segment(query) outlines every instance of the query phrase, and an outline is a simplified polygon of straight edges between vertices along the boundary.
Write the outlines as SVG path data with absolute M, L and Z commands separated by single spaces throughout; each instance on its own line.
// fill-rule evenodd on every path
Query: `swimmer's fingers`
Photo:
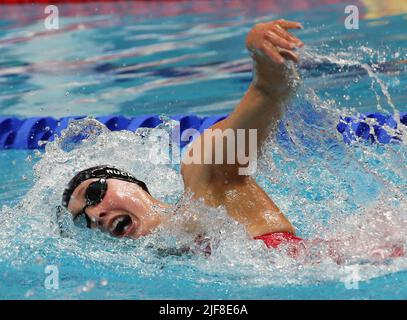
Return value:
M 279 54 L 287 60 L 290 60 L 294 62 L 294 63 L 298 63 L 299 59 L 298 55 L 294 52 L 290 50 L 280 49 L 279 50 Z
M 296 44 L 280 36 L 274 32 L 270 30 L 268 30 L 265 34 L 265 39 L 269 41 L 272 44 L 279 47 L 289 50 L 296 48 Z
M 298 56 L 292 51 L 295 49 L 303 46 L 303 43 L 289 32 L 285 29 L 296 28 L 303 28 L 300 23 L 292 21 L 287 21 L 282 19 L 266 23 L 259 23 L 250 31 L 246 39 L 246 46 L 254 55 L 254 59 L 256 59 L 256 53 L 260 51 L 267 56 L 273 61 L 278 64 L 284 63 L 285 59 L 298 62 Z
M 263 52 L 268 56 L 275 62 L 279 64 L 283 64 L 285 60 L 284 59 L 282 55 L 280 55 L 280 54 L 276 47 L 274 46 L 270 43 L 264 43 L 263 48 Z
M 283 29 L 280 25 L 276 24 L 272 27 L 272 31 L 279 36 L 290 42 L 294 43 L 297 47 L 301 47 L 305 44 L 302 41 L 287 31 Z
M 264 53 L 268 55 L 271 59 L 277 63 L 283 63 L 285 59 L 290 60 L 296 63 L 299 61 L 298 55 L 293 52 L 297 45 L 282 38 L 271 32 L 268 32 L 266 35 L 267 42 L 264 43 L 263 48 Z
M 301 23 L 293 21 L 289 21 L 284 19 L 279 19 L 270 23 L 271 24 L 277 24 L 281 26 L 282 28 L 287 29 L 303 29 L 303 27 Z

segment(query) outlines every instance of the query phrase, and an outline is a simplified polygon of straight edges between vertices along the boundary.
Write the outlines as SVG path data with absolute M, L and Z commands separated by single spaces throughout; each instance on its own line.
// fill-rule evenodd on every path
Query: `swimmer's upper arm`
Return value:
M 228 182 L 228 185 L 213 184 L 205 186 L 207 188 L 198 187 L 197 192 L 192 193 L 195 199 L 202 199 L 206 205 L 215 208 L 222 207 L 226 209 L 229 216 L 243 225 L 249 234 L 253 237 L 275 232 L 287 232 L 295 234 L 295 230 L 293 226 L 264 191 L 264 190 L 253 181 L 249 181 L 250 177 L 246 177 L 241 180 Z

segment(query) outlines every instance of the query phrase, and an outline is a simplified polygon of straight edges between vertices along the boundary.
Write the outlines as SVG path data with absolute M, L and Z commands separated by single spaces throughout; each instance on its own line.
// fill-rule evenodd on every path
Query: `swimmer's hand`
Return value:
M 292 64 L 298 62 L 299 56 L 294 50 L 301 47 L 305 44 L 287 30 L 292 29 L 303 29 L 302 25 L 299 22 L 289 21 L 281 19 L 275 21 L 264 23 L 260 23 L 254 26 L 247 36 L 246 43 L 247 48 L 250 52 L 254 63 L 254 72 L 252 85 L 265 94 L 270 96 L 273 101 L 277 103 L 287 100 L 295 89 L 296 80 L 299 78 Z M 287 62 L 292 61 L 293 63 Z

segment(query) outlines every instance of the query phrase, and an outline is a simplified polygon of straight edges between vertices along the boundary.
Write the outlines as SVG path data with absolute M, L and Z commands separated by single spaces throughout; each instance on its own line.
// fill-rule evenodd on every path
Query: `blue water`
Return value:
M 360 30 L 345 30 L 344 25 L 344 4 L 327 5 L 301 10 L 282 4 L 279 10 L 267 6 L 267 1 L 252 1 L 259 6 L 221 6 L 212 13 L 197 13 L 187 2 L 175 3 L 177 14 L 145 2 L 148 14 L 125 14 L 131 10 L 103 10 L 100 4 L 89 4 L 92 16 L 64 15 L 65 6 L 61 6 L 60 30 L 56 32 L 44 31 L 42 6 L 30 6 L 29 10 L 11 7 L 13 14 L 0 13 L 0 115 L 31 116 L 101 115 L 116 114 L 131 116 L 142 114 L 222 114 L 230 112 L 242 96 L 251 81 L 251 62 L 244 48 L 245 35 L 255 23 L 281 17 L 302 22 L 306 29 L 296 32 L 306 44 L 299 67 L 304 82 L 282 121 L 292 141 L 271 137 L 259 165 L 257 179 L 297 228 L 299 235 L 306 238 L 339 239 L 338 250 L 345 261 L 340 266 L 330 259 L 324 246 L 317 247 L 324 258 L 296 261 L 279 252 L 265 250 L 260 243 L 249 240 L 243 230 L 228 219 L 222 210 L 204 208 L 198 203 L 191 204 L 200 213 L 204 225 L 219 243 L 211 257 L 162 255 L 155 248 L 188 244 L 191 240 L 180 231 L 174 239 L 165 231 L 138 241 L 113 239 L 98 232 L 83 231 L 68 224 L 69 236 L 62 237 L 56 230 L 54 212 L 66 179 L 80 167 L 107 162 L 126 168 L 146 180 L 154 195 L 173 203 L 182 193 L 182 179 L 174 168 L 146 163 L 140 138 L 131 134 L 103 132 L 70 153 L 64 152 L 58 143 L 49 144 L 45 152 L 7 150 L 0 152 L 0 216 L 0 297 L 5 299 L 74 298 L 153 299 L 407 299 L 407 258 L 378 258 L 375 254 L 386 251 L 382 244 L 401 244 L 406 248 L 407 162 L 405 140 L 398 144 L 380 145 L 361 142 L 346 146 L 335 128 L 340 115 L 377 111 L 394 114 L 407 111 L 407 64 L 396 63 L 407 58 L 405 26 L 407 16 L 401 12 L 389 12 L 380 17 L 360 20 Z M 59 272 L 59 289 L 49 290 L 44 286 L 46 265 L 57 265 Z M 357 288 L 346 285 L 350 270 L 356 270 Z M 362 14 L 369 15 L 369 8 L 360 4 Z M 82 129 L 80 124 L 71 131 Z

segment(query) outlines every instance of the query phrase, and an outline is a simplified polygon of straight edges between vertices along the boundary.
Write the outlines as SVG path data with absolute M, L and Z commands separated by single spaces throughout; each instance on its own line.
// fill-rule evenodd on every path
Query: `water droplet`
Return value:
M 31 297 L 35 295 L 35 293 L 34 289 L 32 289 L 28 290 L 25 294 L 25 296 L 26 298 Z
M 86 285 L 82 287 L 81 291 L 84 292 L 88 292 L 92 291 L 92 290 L 95 286 L 95 282 L 93 281 L 88 281 L 84 284 Z
M 35 261 L 35 263 L 39 265 L 43 264 L 44 260 L 41 256 L 36 256 Z

